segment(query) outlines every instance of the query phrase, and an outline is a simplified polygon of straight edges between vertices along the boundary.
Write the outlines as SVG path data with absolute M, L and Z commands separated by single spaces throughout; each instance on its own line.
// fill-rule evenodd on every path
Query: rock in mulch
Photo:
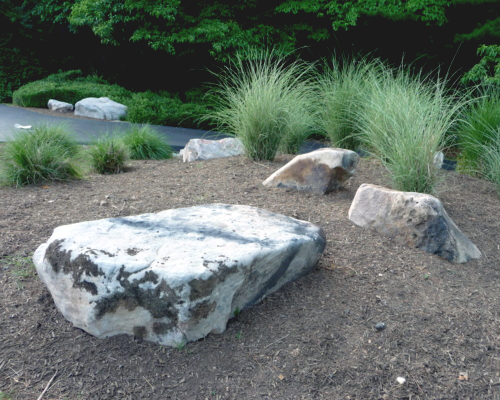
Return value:
M 52 99 L 51 98 L 48 102 L 48 109 L 64 113 L 71 112 L 74 110 L 74 106 L 72 104 Z
M 211 332 L 220 333 L 224 331 L 228 320 L 241 310 L 256 303 L 288 282 L 306 274 L 314 268 L 325 247 L 325 238 L 322 230 L 313 224 L 248 206 L 216 204 L 169 210 L 159 213 L 78 223 L 56 228 L 50 239 L 39 247 L 33 257 L 39 276 L 48 288 L 58 308 L 66 318 L 76 326 L 100 338 L 121 334 L 127 334 L 169 346 L 174 346 L 202 338 Z
M 325 194 L 340 188 L 354 173 L 359 160 L 359 155 L 352 151 L 343 149 L 327 148 L 322 148 L 306 154 L 300 155 L 296 157 L 265 180 L 262 185 L 268 186 L 288 188 L 320 194 Z
M 220 140 L 192 139 L 190 140 L 182 151 L 183 161 L 186 162 L 190 162 L 198 160 L 205 160 L 217 158 L 222 158 L 241 155 L 244 154 L 244 147 L 239 138 L 225 138 Z
M 106 97 L 102 97 L 100 98 L 86 98 L 81 100 L 75 104 L 75 110 L 74 115 L 79 116 L 88 117 L 97 119 L 108 120 L 118 120 L 122 117 L 126 116 L 128 108 L 124 105 L 116 102 Z
M 461 263 L 480 257 L 480 251 L 459 229 L 447 214 L 441 202 L 431 195 L 411 192 L 403 192 L 389 189 L 376 185 L 364 184 L 359 187 L 349 210 L 349 219 L 357 225 L 377 232 L 392 238 L 398 243 L 412 247 L 419 248 L 433 254 L 436 254 L 452 262 Z

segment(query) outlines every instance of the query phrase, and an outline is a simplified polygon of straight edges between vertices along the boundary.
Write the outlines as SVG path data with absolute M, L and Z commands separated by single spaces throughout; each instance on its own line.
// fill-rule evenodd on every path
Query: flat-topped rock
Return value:
M 186 162 L 190 162 L 198 160 L 205 160 L 217 158 L 222 158 L 240 155 L 244 154 L 244 147 L 239 138 L 225 138 L 220 140 L 194 139 L 190 140 L 182 151 L 183 161 Z
M 447 214 L 441 202 L 431 195 L 412 192 L 402 192 L 371 184 L 364 184 L 359 187 L 349 210 L 349 219 L 359 226 L 373 230 L 379 233 L 392 238 L 398 243 L 412 247 L 419 248 L 433 254 L 436 254 L 452 262 L 462 263 L 475 258 L 479 258 L 481 253 L 475 245 L 464 235 Z
M 74 108 L 72 104 L 64 102 L 59 101 L 54 99 L 50 99 L 47 105 L 49 110 L 57 111 L 63 113 L 72 112 Z
M 75 104 L 75 110 L 74 115 L 79 116 L 88 117 L 97 119 L 108 120 L 118 120 L 122 117 L 126 116 L 128 108 L 124 105 L 116 102 L 106 97 L 102 97 L 100 98 L 86 98 L 79 101 Z
M 329 148 L 322 148 L 311 152 L 300 155 L 291 160 L 291 161 L 275 172 L 263 182 L 263 185 L 268 186 L 288 188 L 320 194 L 326 194 L 341 187 L 354 173 L 359 160 L 359 155 L 352 151 L 343 149 Z
M 309 272 L 314 268 L 325 247 L 325 238 L 321 229 L 313 224 L 248 206 L 216 204 L 169 210 L 159 213 L 78 223 L 56 228 L 50 239 L 39 247 L 33 257 L 38 274 L 51 293 L 57 307 L 68 320 L 78 327 L 100 338 L 121 334 L 127 334 L 170 346 L 200 339 L 210 333 L 222 333 L 234 313 L 258 302 L 284 284 Z

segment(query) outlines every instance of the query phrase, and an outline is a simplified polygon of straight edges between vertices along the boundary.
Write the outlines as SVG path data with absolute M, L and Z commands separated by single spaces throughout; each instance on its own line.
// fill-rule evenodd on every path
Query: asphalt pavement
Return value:
M 11 140 L 24 129 L 15 128 L 16 124 L 23 126 L 32 126 L 36 124 L 63 124 L 67 125 L 70 131 L 74 133 L 76 140 L 80 143 L 85 144 L 97 139 L 101 135 L 108 133 L 119 133 L 125 131 L 132 125 L 142 125 L 140 124 L 132 124 L 128 122 L 116 121 L 95 120 L 53 116 L 39 113 L 17 107 L 0 104 L 0 143 Z M 210 131 L 175 127 L 171 127 L 155 125 L 151 125 L 165 140 L 174 150 L 178 151 L 183 148 L 188 143 L 190 139 L 202 138 L 212 140 L 218 140 L 229 136 L 224 134 Z M 313 142 L 306 142 L 301 149 L 302 154 L 324 146 L 319 143 Z

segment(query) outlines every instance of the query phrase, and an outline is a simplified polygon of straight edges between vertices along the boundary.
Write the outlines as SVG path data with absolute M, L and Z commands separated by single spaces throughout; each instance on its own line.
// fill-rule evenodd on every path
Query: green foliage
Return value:
M 478 49 L 477 54 L 482 57 L 478 64 L 474 65 L 472 69 L 466 73 L 464 75 L 461 81 L 465 84 L 471 83 L 475 83 L 500 85 L 500 45 L 489 45 L 491 46 L 481 45 Z
M 26 107 L 46 108 L 49 100 L 54 99 L 72 104 L 88 97 L 107 97 L 117 102 L 127 105 L 130 101 L 132 94 L 127 90 L 117 85 L 111 85 L 99 82 L 106 82 L 99 77 L 78 77 L 78 71 L 67 71 L 69 72 L 51 75 L 44 79 L 33 82 L 23 86 L 13 93 L 13 104 Z
M 383 66 L 371 81 L 370 95 L 358 117 L 359 123 L 360 139 L 382 163 L 389 172 L 393 188 L 397 190 L 427 193 L 433 193 L 438 180 L 438 170 L 434 163 L 435 153 L 443 149 L 446 134 L 456 121 L 458 112 L 465 104 L 465 100 L 447 95 L 446 81 L 439 79 L 435 80 L 421 74 L 414 75 L 408 70 L 402 67 L 396 71 Z
M 36 270 L 34 264 L 32 260 L 32 256 L 25 256 L 15 255 L 13 256 L 8 256 L 1 260 L 0 265 L 4 265 L 4 266 L 13 276 L 16 282 L 17 289 L 21 291 L 24 287 L 24 282 L 35 277 L 36 275 Z M 2 399 L 1 395 L 0 399 Z
M 15 138 L 5 144 L 0 155 L 0 182 L 5 185 L 16 186 L 22 186 L 48 180 L 63 180 L 81 178 L 81 172 L 78 168 L 76 158 L 78 151 L 78 145 L 69 135 L 63 126 L 37 125 L 30 131 L 26 131 L 16 134 Z
M 207 121 L 200 121 L 200 117 L 208 113 L 210 109 L 210 105 L 205 102 L 196 103 L 192 102 L 183 103 L 177 96 L 173 96 L 167 92 L 155 93 L 148 91 L 149 92 L 133 93 L 131 101 L 127 104 L 128 108 L 127 121 L 135 123 L 146 123 L 156 125 L 171 126 L 175 127 L 180 126 L 188 128 L 210 129 L 214 126 Z M 185 96 L 190 100 L 198 95 L 194 94 Z
M 375 77 L 372 70 L 376 67 L 374 63 L 363 60 L 359 61 L 351 60 L 343 60 L 342 67 L 337 60 L 333 59 L 332 66 L 325 66 L 325 72 L 318 78 L 320 101 L 320 132 L 329 139 L 333 147 L 355 150 L 359 147 L 359 139 L 356 133 L 356 118 L 362 111 L 363 102 L 369 95 L 368 91 L 369 87 L 367 83 L 369 76 Z
M 153 128 L 147 125 L 141 126 L 131 126 L 122 138 L 123 142 L 130 152 L 130 159 L 168 159 L 173 157 L 173 150 Z
M 273 160 L 281 143 L 284 151 L 296 152 L 301 144 L 312 131 L 314 118 L 311 112 L 314 94 L 308 75 L 310 67 L 298 61 L 287 64 L 287 60 L 272 51 L 256 51 L 251 59 L 245 61 L 239 58 L 232 62 L 218 77 L 220 82 L 213 90 L 212 94 L 216 101 L 216 110 L 207 116 L 215 122 L 220 130 L 234 135 L 242 141 L 247 156 L 254 160 Z
M 489 136 L 488 145 L 482 145 L 484 161 L 483 162 L 483 176 L 495 184 L 498 195 L 500 196 L 500 126 L 495 129 L 491 129 L 489 132 Z
M 130 156 L 128 148 L 118 136 L 106 134 L 107 135 L 102 136 L 89 147 L 88 151 L 91 167 L 97 172 L 101 174 L 115 174 L 123 172 L 127 161 L 129 160 Z
M 481 96 L 471 103 L 464 112 L 455 132 L 460 153 L 458 160 L 458 168 L 462 172 L 474 175 L 480 173 L 481 167 L 481 161 L 484 155 L 484 149 L 488 148 L 494 135 L 490 133 L 500 128 L 500 87 L 489 86 L 480 91 Z

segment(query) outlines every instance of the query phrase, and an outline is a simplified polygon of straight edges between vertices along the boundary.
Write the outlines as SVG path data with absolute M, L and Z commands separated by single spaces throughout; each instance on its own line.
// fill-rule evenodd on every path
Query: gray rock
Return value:
M 428 194 L 396 191 L 375 185 L 364 184 L 359 187 L 349 210 L 349 219 L 357 225 L 362 227 L 371 229 L 381 234 L 391 237 L 398 243 L 422 249 L 430 253 L 438 255 L 452 262 L 461 263 L 480 257 L 480 251 L 459 229 L 451 219 L 438 199 Z
M 381 331 L 385 329 L 386 327 L 387 326 L 383 323 L 378 323 L 375 325 L 375 329 L 378 331 Z
M 63 113 L 72 112 L 74 108 L 72 104 L 55 100 L 51 98 L 48 102 L 48 109 L 55 111 L 58 111 Z
M 220 140 L 192 139 L 189 141 L 183 150 L 181 150 L 184 163 L 185 162 L 190 162 L 198 160 L 205 160 L 217 158 L 222 158 L 240 155 L 244 154 L 244 147 L 239 138 L 225 138 Z
M 354 173 L 359 159 L 359 155 L 353 151 L 341 149 L 327 148 L 322 148 L 312 152 L 297 156 L 292 160 L 273 174 L 263 182 L 263 185 L 268 186 L 288 188 L 320 194 L 326 194 L 341 187 Z
M 105 96 L 100 98 L 86 98 L 81 100 L 75 104 L 75 115 L 80 116 L 93 118 L 107 120 L 118 120 L 122 117 L 126 116 L 128 108 L 126 106 L 111 100 Z
M 56 228 L 50 239 L 39 247 L 33 257 L 38 274 L 51 293 L 55 303 L 64 316 L 76 326 L 100 338 L 121 334 L 128 334 L 169 346 L 174 346 L 199 339 L 210 333 L 222 333 L 234 313 L 258 302 L 284 284 L 309 272 L 314 268 L 325 247 L 325 240 L 322 230 L 313 224 L 248 206 L 214 204 L 181 209 L 168 210 L 160 213 L 85 222 Z

